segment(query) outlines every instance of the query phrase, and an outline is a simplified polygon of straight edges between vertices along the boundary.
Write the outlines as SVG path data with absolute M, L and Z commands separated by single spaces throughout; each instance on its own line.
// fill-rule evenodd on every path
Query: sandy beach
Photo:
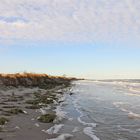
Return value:
M 54 135 L 50 135 L 45 131 L 55 124 L 53 124 L 54 120 L 56 122 L 58 122 L 55 110 L 59 103 L 64 102 L 60 99 L 62 98 L 64 93 L 68 93 L 70 88 L 65 86 L 65 81 L 63 84 L 59 85 L 55 85 L 50 88 L 43 89 L 38 87 L 25 87 L 1 86 L 0 89 L 0 139 L 3 140 L 28 140 L 26 139 L 35 140 L 43 140 L 53 138 L 57 136 L 58 135 L 52 134 Z M 45 116 L 45 115 L 49 115 L 50 116 Z
M 54 105 L 59 103 L 57 102 L 62 95 L 67 91 L 61 87 L 60 87 L 55 88 L 50 90 L 47 90 L 36 88 L 31 89 L 27 88 L 19 88 L 7 90 L 5 91 L 1 90 L 0 97 L 0 116 L 8 119 L 8 121 L 4 124 L 6 125 L 1 125 L 1 127 L 0 138 L 6 140 L 24 140 L 31 139 L 38 140 L 55 137 L 55 135 L 48 135 L 45 131 L 50 128 L 53 124 L 53 122 L 47 123 L 43 123 L 38 120 L 39 117 L 44 114 L 51 113 L 55 113 L 55 112 L 51 110 L 54 110 L 56 105 Z M 47 96 L 50 102 L 47 104 L 42 104 L 42 106 L 40 102 L 40 107 L 36 107 L 36 106 L 29 103 L 27 102 L 34 100 L 36 94 L 38 94 L 41 96 Z M 24 112 L 9 112 L 16 109 L 20 109 Z M 14 94 L 14 95 L 11 94 L 15 93 Z M 54 98 L 56 99 L 51 99 Z

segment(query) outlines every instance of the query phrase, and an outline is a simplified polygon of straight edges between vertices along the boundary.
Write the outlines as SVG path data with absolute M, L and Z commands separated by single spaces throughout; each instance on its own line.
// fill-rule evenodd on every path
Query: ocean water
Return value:
M 140 80 L 112 80 L 104 81 L 106 80 L 98 81 L 92 81 L 84 80 L 82 81 L 78 81 L 74 82 L 71 91 L 72 95 L 65 94 L 61 99 L 61 104 L 57 106 L 55 110 L 58 117 L 56 121 L 54 126 L 48 130 L 46 130 L 46 133 L 57 134 L 58 136 L 52 140 L 64 140 L 68 139 L 75 140 L 140 140 Z

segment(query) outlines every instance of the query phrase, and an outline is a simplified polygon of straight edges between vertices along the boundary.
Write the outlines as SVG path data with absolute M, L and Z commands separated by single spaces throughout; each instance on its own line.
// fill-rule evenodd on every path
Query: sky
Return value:
M 140 4 L 140 0 L 38 0 L 0 0 L 0 73 L 30 72 L 43 73 L 47 73 L 53 75 L 63 75 L 94 79 L 116 79 L 140 78 Z

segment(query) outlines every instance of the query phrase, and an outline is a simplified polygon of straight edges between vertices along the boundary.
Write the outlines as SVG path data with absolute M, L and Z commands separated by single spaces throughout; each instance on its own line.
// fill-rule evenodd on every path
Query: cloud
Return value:
M 121 40 L 140 39 L 140 1 L 136 0 L 0 0 L 0 40 L 32 40 L 55 41 L 76 41 L 85 42 L 104 41 L 117 40 L 117 41 Z

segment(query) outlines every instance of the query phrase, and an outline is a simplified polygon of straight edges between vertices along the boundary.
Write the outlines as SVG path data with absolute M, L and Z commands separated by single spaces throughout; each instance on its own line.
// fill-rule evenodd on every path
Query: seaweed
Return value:
M 8 119 L 4 117 L 0 117 L 0 125 L 6 125 L 4 124 L 10 121 Z
M 39 121 L 43 123 L 50 123 L 54 121 L 56 117 L 56 115 L 52 113 L 53 114 L 49 114 L 41 115 L 38 119 Z
M 21 109 L 15 108 L 16 109 L 12 109 L 5 112 L 9 113 L 14 114 L 24 113 L 25 112 Z

